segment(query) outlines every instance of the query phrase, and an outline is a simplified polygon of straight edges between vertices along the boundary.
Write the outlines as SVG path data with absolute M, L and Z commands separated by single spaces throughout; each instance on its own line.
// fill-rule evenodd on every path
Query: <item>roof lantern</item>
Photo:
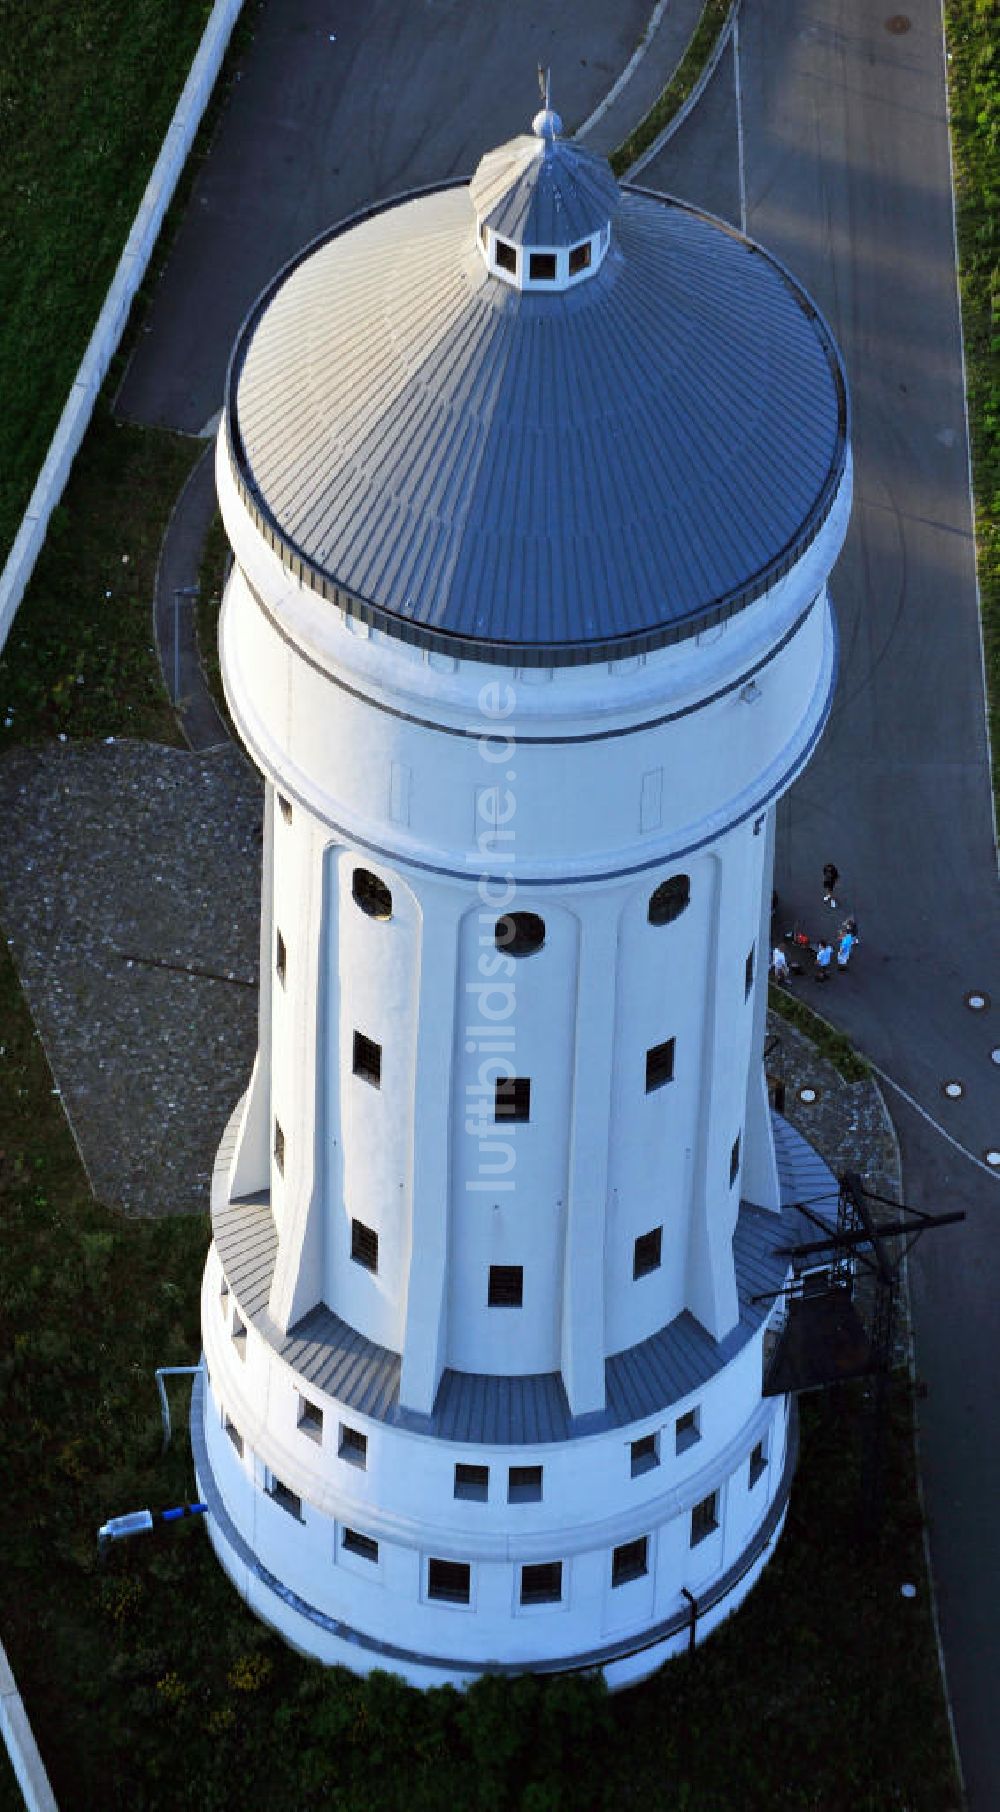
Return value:
M 550 104 L 546 79 L 545 104 L 532 121 L 532 133 L 521 135 L 483 156 L 469 187 L 476 214 L 480 252 L 491 274 L 519 290 L 544 292 L 563 291 L 595 275 L 609 247 L 611 222 L 619 203 L 619 187 L 605 159 L 562 137 L 562 121 Z

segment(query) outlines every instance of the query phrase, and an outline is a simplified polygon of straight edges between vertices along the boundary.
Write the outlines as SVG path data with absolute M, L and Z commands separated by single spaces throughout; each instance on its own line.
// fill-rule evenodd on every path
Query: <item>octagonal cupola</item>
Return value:
M 476 213 L 479 250 L 492 276 L 522 291 L 549 292 L 565 290 L 596 275 L 610 244 L 611 223 L 619 202 L 619 188 L 606 160 L 562 136 L 562 120 L 547 102 L 534 118 L 531 131 L 484 155 L 469 187 Z

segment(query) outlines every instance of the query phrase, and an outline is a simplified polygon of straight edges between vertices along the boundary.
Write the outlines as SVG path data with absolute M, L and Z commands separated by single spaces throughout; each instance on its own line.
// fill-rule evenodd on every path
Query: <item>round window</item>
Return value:
M 651 895 L 648 904 L 648 919 L 651 924 L 660 925 L 670 923 L 682 914 L 690 903 L 690 878 L 685 874 L 677 874 L 662 882 Z
M 392 914 L 392 896 L 390 890 L 380 878 L 370 871 L 358 867 L 353 873 L 352 890 L 354 901 L 367 915 L 380 920 L 388 920 Z
M 506 954 L 515 957 L 527 956 L 542 948 L 545 937 L 545 922 L 537 915 L 527 912 L 519 912 L 502 916 L 496 921 L 495 938 L 497 948 Z

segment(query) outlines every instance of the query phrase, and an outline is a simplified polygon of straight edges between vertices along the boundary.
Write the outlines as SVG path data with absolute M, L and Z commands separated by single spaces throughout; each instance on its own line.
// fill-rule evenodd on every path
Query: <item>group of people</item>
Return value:
M 814 958 L 814 973 L 816 981 L 826 983 L 835 959 L 837 967 L 842 970 L 846 969 L 859 942 L 857 920 L 852 916 L 846 916 L 833 939 L 823 936 L 816 940 L 812 939 L 803 931 L 795 929 L 785 934 L 785 939 L 804 952 L 808 950 Z M 782 943 L 777 942 L 772 953 L 772 974 L 777 982 L 786 984 L 791 982 L 792 973 L 802 973 L 801 964 L 791 964 Z M 839 872 L 833 863 L 826 863 L 823 868 L 823 902 L 832 909 L 837 909 L 836 889 L 839 881 Z

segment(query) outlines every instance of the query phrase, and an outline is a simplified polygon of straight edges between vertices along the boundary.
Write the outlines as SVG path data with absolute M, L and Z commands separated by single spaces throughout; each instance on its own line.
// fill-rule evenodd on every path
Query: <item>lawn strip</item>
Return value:
M 778 1015 L 794 1025 L 816 1045 L 821 1055 L 849 1082 L 864 1080 L 871 1074 L 868 1064 L 855 1051 L 849 1040 L 785 987 L 770 983 L 768 991 L 768 1004 Z
M 946 0 L 945 11 L 952 141 L 955 171 L 959 273 L 968 396 L 979 579 L 995 797 L 1000 789 L 1000 5 L 997 0 Z
M 616 176 L 623 177 L 632 165 L 652 144 L 688 99 L 708 62 L 730 13 L 732 0 L 707 0 L 698 24 L 681 61 L 667 85 L 649 111 L 625 141 L 611 154 L 610 163 Z

